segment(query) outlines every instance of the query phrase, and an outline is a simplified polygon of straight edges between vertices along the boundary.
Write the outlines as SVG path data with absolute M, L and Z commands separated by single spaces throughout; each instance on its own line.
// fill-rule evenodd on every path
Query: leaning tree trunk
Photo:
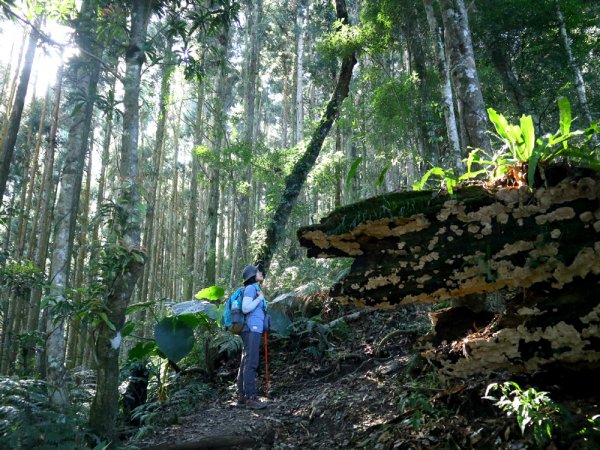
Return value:
M 124 82 L 124 94 L 123 135 L 120 159 L 120 196 L 118 202 L 120 208 L 116 216 L 119 254 L 116 256 L 121 268 L 111 281 L 107 303 L 108 310 L 107 315 L 109 323 L 103 322 L 99 324 L 96 353 L 98 363 L 97 372 L 97 390 L 91 406 L 90 415 L 90 423 L 92 430 L 105 440 L 115 442 L 115 421 L 118 409 L 118 396 L 119 372 L 118 361 L 122 337 L 121 332 L 125 319 L 125 311 L 144 263 L 145 255 L 140 249 L 141 239 L 140 186 L 138 160 L 139 110 L 139 98 L 142 66 L 144 61 L 144 50 L 148 24 L 151 12 L 152 0 L 139 0 L 131 4 L 131 22 L 129 43 L 126 53 L 126 72 Z
M 444 28 L 446 53 L 457 97 L 459 114 L 464 134 L 463 145 L 486 150 L 491 150 L 489 137 L 487 133 L 487 116 L 477 72 L 472 44 L 467 11 L 464 4 L 464 0 L 440 0 Z
M 30 34 L 24 61 L 21 71 L 18 87 L 10 115 L 7 134 L 2 142 L 0 165 L 0 204 L 4 195 L 9 175 L 10 166 L 13 156 L 27 92 L 31 72 L 37 46 L 37 36 L 36 32 L 32 30 Z M 36 20 L 35 28 L 39 27 L 42 19 L 41 16 Z
M 282 238 L 293 207 L 309 173 L 317 159 L 324 141 L 335 120 L 338 116 L 342 102 L 348 95 L 353 68 L 357 61 L 354 54 L 344 58 L 335 88 L 319 124 L 313 134 L 305 152 L 286 179 L 284 192 L 276 211 L 268 226 L 266 238 L 259 249 L 255 259 L 264 271 L 268 270 L 276 247 Z M 337 17 L 341 22 L 349 23 L 345 0 L 336 0 Z

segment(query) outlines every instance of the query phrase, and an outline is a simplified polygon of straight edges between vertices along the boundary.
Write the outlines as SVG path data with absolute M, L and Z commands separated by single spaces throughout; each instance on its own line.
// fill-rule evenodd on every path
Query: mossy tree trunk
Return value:
M 318 125 L 311 138 L 305 152 L 285 180 L 285 186 L 283 194 L 275 213 L 268 226 L 266 236 L 254 259 L 256 263 L 260 265 L 264 271 L 268 271 L 272 258 L 278 244 L 285 235 L 285 229 L 293 207 L 299 195 L 309 173 L 318 158 L 322 145 L 339 113 L 342 103 L 348 94 L 354 66 L 357 62 L 354 53 L 344 58 L 341 67 L 336 86 Z M 349 23 L 345 0 L 336 0 L 337 18 L 344 23 Z

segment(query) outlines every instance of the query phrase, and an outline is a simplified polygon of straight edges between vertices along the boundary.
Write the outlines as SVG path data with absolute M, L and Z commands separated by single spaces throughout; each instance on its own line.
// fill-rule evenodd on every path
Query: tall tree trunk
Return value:
M 52 123 L 44 160 L 44 169 L 41 190 L 41 194 L 38 201 L 39 213 L 37 214 L 37 227 L 39 230 L 39 237 L 32 235 L 31 239 L 36 242 L 34 259 L 35 263 L 40 269 L 45 270 L 49 242 L 51 231 L 51 224 L 52 210 L 54 203 L 54 189 L 53 176 L 56 145 L 56 135 L 57 131 L 61 98 L 61 90 L 63 75 L 63 68 L 61 64 L 58 70 L 55 91 L 54 104 L 52 114 Z M 27 322 L 27 329 L 31 331 L 37 331 L 39 326 L 40 304 L 43 290 L 39 287 L 35 287 L 31 292 Z M 33 348 L 28 348 L 25 353 L 33 353 Z M 31 248 L 29 254 L 33 253 Z
M 90 148 L 86 170 L 86 181 L 82 196 L 83 200 L 80 217 L 80 229 L 77 238 L 77 253 L 75 269 L 75 280 L 74 287 L 75 289 L 83 287 L 84 281 L 85 259 L 89 247 L 88 242 L 88 230 L 90 203 L 92 162 L 93 136 L 90 142 Z M 66 361 L 67 368 L 71 368 L 75 367 L 75 363 L 77 350 L 80 343 L 80 331 L 81 319 L 78 317 L 71 321 L 67 342 Z M 76 294 L 77 301 L 81 301 L 81 294 Z
M 305 0 L 297 0 L 297 54 L 296 58 L 297 62 L 296 67 L 296 87 L 295 106 L 296 118 L 294 144 L 298 144 L 302 142 L 304 138 L 303 131 L 304 116 L 303 97 L 303 84 L 304 70 L 303 66 L 304 50 L 304 29 L 305 9 L 306 7 Z
M 159 100 L 157 126 L 154 148 L 152 152 L 151 173 L 147 175 L 149 186 L 143 236 L 142 242 L 144 247 L 148 253 L 150 264 L 145 265 L 140 294 L 140 301 L 143 302 L 147 301 L 149 280 L 152 269 L 152 256 L 155 250 L 153 238 L 155 223 L 155 214 L 159 181 L 162 174 L 162 170 L 164 158 L 164 147 L 166 126 L 168 115 L 168 101 L 170 90 L 171 78 L 174 68 L 172 61 L 172 48 L 173 42 L 172 38 L 168 38 L 166 45 L 166 50 L 165 55 L 168 62 L 162 66 L 160 94 Z M 145 320 L 145 311 L 142 315 L 141 320 Z
M 281 60 L 283 75 L 284 78 L 282 106 L 283 110 L 282 121 L 282 147 L 284 148 L 288 147 L 289 143 L 289 137 L 288 137 L 290 125 L 290 92 L 289 71 L 290 69 L 289 64 L 289 60 L 288 56 L 284 54 Z
M 249 148 L 251 162 L 252 160 L 255 146 L 256 96 L 257 81 L 259 73 L 260 36 L 259 29 L 262 17 L 262 0 L 256 0 L 248 4 L 251 15 L 248 21 L 249 27 L 247 57 L 247 71 L 244 102 L 245 118 L 244 140 Z M 250 213 L 249 208 L 249 197 L 251 193 L 249 189 L 245 192 L 240 192 L 238 213 L 239 221 L 238 237 L 235 255 L 229 255 L 232 260 L 232 270 L 235 276 L 240 273 L 243 266 L 248 263 L 247 258 L 248 238 L 249 234 L 248 219 Z M 250 163 L 244 172 L 243 177 L 244 185 L 248 187 L 251 185 L 252 173 L 252 164 Z
M 31 72 L 37 46 L 37 35 L 33 30 L 29 36 L 24 62 L 21 71 L 15 98 L 11 109 L 7 134 L 2 142 L 0 165 L 0 204 L 2 201 L 5 191 L 18 133 L 19 130 Z M 41 16 L 36 19 L 35 27 L 38 28 L 42 20 Z
M 434 42 L 435 52 L 437 59 L 437 67 L 441 77 L 441 92 L 443 100 L 443 108 L 447 135 L 452 157 L 453 164 L 460 169 L 463 166 L 460 142 L 454 106 L 454 96 L 452 88 L 449 66 L 444 52 L 443 33 L 438 24 L 433 7 L 433 0 L 423 0 L 429 26 Z
M 32 208 L 33 194 L 38 168 L 39 160 L 39 152 L 46 120 L 46 110 L 48 105 L 50 89 L 48 89 L 45 98 L 42 108 L 39 125 L 34 148 L 34 154 L 30 164 L 28 180 L 28 186 L 25 201 L 24 210 L 26 214 L 19 230 L 17 249 L 18 253 L 22 255 L 24 254 L 25 239 L 27 232 L 28 219 Z M 26 255 L 31 258 L 30 254 Z
M 67 149 L 54 216 L 54 243 L 50 271 L 50 294 L 53 299 L 49 309 L 60 309 L 60 304 L 65 301 L 65 293 L 68 283 L 76 218 L 78 213 L 85 159 L 88 147 L 92 116 L 100 69 L 99 61 L 83 54 L 71 62 L 67 76 L 70 101 L 78 99 L 72 110 Z M 46 353 L 50 399 L 55 405 L 67 406 L 68 398 L 64 361 L 65 357 L 64 317 L 56 318 L 49 312 L 47 327 Z M 78 44 L 89 52 L 95 53 L 94 43 L 95 19 L 97 0 L 87 0 L 82 3 L 81 16 L 78 31 Z
M 115 442 L 115 423 L 118 407 L 118 360 L 121 342 L 121 332 L 125 319 L 125 311 L 143 267 L 145 256 L 140 247 L 141 241 L 140 189 L 138 159 L 139 109 L 139 98 L 142 66 L 144 61 L 144 52 L 148 22 L 150 17 L 152 0 L 141 0 L 131 3 L 131 21 L 129 42 L 126 54 L 126 72 L 124 82 L 124 93 L 123 136 L 120 159 L 120 197 L 118 202 L 123 212 L 116 218 L 119 224 L 117 231 L 121 250 L 125 252 L 122 271 L 111 281 L 107 316 L 111 326 L 104 322 L 99 325 L 96 353 L 98 362 L 97 375 L 97 390 L 90 409 L 90 423 L 92 430 L 102 438 L 110 442 Z
M 227 57 L 229 46 L 229 29 L 227 25 L 218 38 L 219 42 L 219 60 L 218 64 L 219 72 L 215 79 L 215 96 L 213 110 L 212 139 L 212 147 L 217 157 L 209 171 L 209 194 L 207 208 L 207 215 L 205 261 L 205 283 L 210 286 L 216 283 L 216 251 L 218 227 L 218 212 L 220 200 L 220 175 L 219 164 L 224 138 L 226 124 L 227 82 Z
M 488 120 L 477 72 L 471 38 L 467 11 L 464 4 L 464 0 L 440 0 L 444 29 L 446 54 L 457 97 L 459 115 L 464 133 L 463 145 L 490 151 L 490 141 L 487 131 L 487 124 Z
M 333 123 L 339 115 L 339 111 L 343 101 L 348 95 L 352 72 L 357 60 L 353 54 L 344 58 L 334 91 L 321 118 L 320 122 L 313 134 L 305 152 L 286 179 L 284 192 L 275 213 L 268 226 L 266 237 L 256 256 L 255 261 L 260 264 L 265 272 L 268 270 L 276 247 L 285 233 L 285 229 L 292 209 L 310 171 L 314 165 L 319 154 L 323 143 Z M 336 0 L 337 18 L 344 23 L 349 23 L 345 0 Z
M 585 84 L 581 70 L 577 62 L 574 57 L 572 50 L 572 41 L 567 30 L 563 13 L 560 7 L 560 1 L 556 0 L 556 10 L 562 41 L 567 57 L 568 64 L 573 72 L 575 83 L 575 88 L 580 105 L 588 125 L 592 123 L 593 119 L 589 107 L 587 99 Z
M 200 174 L 200 160 L 192 150 L 192 163 L 190 183 L 190 203 L 188 208 L 187 225 L 187 232 L 185 258 L 185 268 L 186 272 L 184 280 L 183 297 L 186 300 L 191 299 L 194 292 L 194 281 L 196 278 L 194 270 L 194 266 L 196 249 L 196 227 L 199 208 L 198 203 L 199 199 L 198 192 L 198 178 Z M 204 82 L 199 82 L 197 86 L 197 104 L 194 131 L 194 142 L 196 147 L 202 144 L 203 124 Z

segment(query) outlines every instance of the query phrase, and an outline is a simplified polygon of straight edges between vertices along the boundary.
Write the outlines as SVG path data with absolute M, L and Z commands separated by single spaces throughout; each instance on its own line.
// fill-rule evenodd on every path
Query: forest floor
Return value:
M 123 443 L 128 448 L 139 448 L 149 450 L 176 450 L 212 448 L 238 448 L 273 449 L 300 448 L 331 449 L 335 448 L 404 449 L 513 449 L 536 448 L 530 432 L 523 437 L 514 417 L 508 417 L 489 401 L 481 398 L 492 379 L 441 381 L 425 361 L 413 349 L 428 325 L 427 312 L 422 307 L 401 309 L 394 311 L 371 311 L 348 323 L 342 333 L 327 336 L 327 353 L 318 353 L 319 344 L 324 344 L 323 339 L 306 333 L 295 339 L 272 341 L 269 347 L 270 383 L 266 410 L 249 410 L 237 405 L 234 381 L 237 363 L 229 360 L 221 369 L 212 395 L 197 397 L 192 411 L 173 416 L 167 405 L 160 413 L 164 418 L 170 415 L 172 424 L 154 428 L 151 432 Z M 585 398 L 562 398 L 570 411 L 587 417 L 598 409 L 598 398 L 590 395 Z M 566 445 L 559 440 L 539 448 L 585 448 L 581 441 Z M 401 330 L 381 345 L 382 339 L 396 330 Z M 260 389 L 265 393 L 263 371 Z

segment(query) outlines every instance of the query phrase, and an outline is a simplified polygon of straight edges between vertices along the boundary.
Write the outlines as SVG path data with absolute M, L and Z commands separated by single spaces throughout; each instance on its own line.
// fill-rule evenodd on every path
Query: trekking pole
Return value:
M 269 379 L 268 358 L 268 333 L 266 330 L 263 334 L 264 342 L 265 360 L 265 364 L 266 386 L 266 396 L 268 399 L 269 395 Z

